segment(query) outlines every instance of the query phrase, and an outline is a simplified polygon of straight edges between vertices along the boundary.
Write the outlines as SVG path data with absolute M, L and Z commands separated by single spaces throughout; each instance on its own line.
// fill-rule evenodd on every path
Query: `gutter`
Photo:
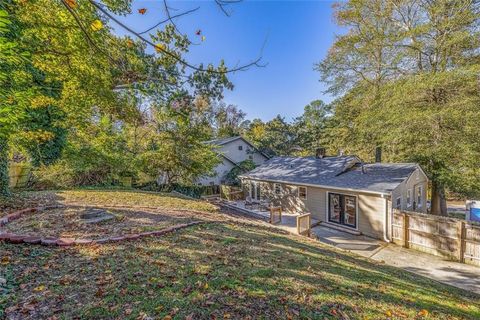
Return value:
M 388 208 L 388 198 L 383 196 L 381 197 L 384 198 L 384 225 L 383 236 L 383 240 L 388 243 L 392 242 L 388 238 L 388 217 L 389 213 Z

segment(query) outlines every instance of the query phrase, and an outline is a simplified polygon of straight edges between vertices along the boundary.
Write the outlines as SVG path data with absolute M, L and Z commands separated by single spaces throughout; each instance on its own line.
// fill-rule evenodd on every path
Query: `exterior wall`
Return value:
M 420 212 L 425 213 L 427 212 L 427 197 L 428 179 L 423 173 L 420 169 L 417 169 L 409 178 L 401 183 L 392 193 L 392 204 L 394 208 L 396 208 L 397 198 L 401 198 L 401 206 L 397 209 L 403 210 Z M 415 205 L 415 210 L 414 207 L 414 201 L 417 205 L 417 198 L 416 191 L 418 187 L 422 187 L 422 206 L 420 207 Z M 410 206 L 407 202 L 407 196 L 408 190 L 411 190 L 411 197 Z
M 262 164 L 268 159 L 263 155 L 250 146 L 247 142 L 242 139 L 237 139 L 219 147 L 218 152 L 224 155 L 236 163 L 238 163 L 248 159 L 252 155 L 252 160 L 258 165 Z M 243 150 L 238 150 L 240 146 Z
M 328 222 L 328 192 L 356 196 L 357 200 L 357 230 L 366 235 L 379 239 L 383 239 L 386 215 L 386 205 L 388 206 L 387 198 L 384 198 L 380 195 L 363 193 L 359 192 L 331 190 L 307 186 L 307 199 L 303 200 L 298 197 L 298 186 L 294 185 L 281 184 L 283 192 L 279 195 L 275 194 L 274 183 L 257 181 L 261 184 L 261 198 L 269 200 L 275 206 L 282 206 L 283 210 L 288 212 L 299 213 L 308 212 L 312 214 L 312 218 L 324 222 Z M 242 183 L 247 196 L 250 194 L 250 180 L 244 179 Z M 388 226 L 390 217 L 387 217 L 387 224 Z
M 220 185 L 222 179 L 234 166 L 232 163 L 224 159 L 224 161 L 215 168 L 215 176 L 211 177 L 205 176 L 207 177 L 202 177 L 197 180 L 197 184 L 206 185 Z
M 248 159 L 251 155 L 253 162 L 257 165 L 263 164 L 267 159 L 264 155 L 257 151 L 253 148 L 246 142 L 242 139 L 237 139 L 233 141 L 224 145 L 219 146 L 218 151 L 219 153 L 224 155 L 236 163 L 238 163 Z M 218 165 L 215 169 L 215 177 L 202 177 L 197 180 L 197 184 L 208 185 L 214 184 L 216 185 L 220 185 L 224 177 L 234 166 L 231 162 L 227 160 L 222 157 L 224 159 L 222 163 Z M 241 145 L 242 150 L 238 150 Z

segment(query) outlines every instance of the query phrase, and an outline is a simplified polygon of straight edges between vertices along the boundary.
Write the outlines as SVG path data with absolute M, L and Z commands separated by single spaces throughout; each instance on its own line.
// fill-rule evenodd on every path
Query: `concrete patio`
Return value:
M 340 249 L 344 250 L 396 267 L 424 276 L 437 281 L 480 294 L 480 268 L 475 266 L 447 260 L 440 257 L 417 251 L 364 236 L 357 236 L 320 225 L 312 228 L 312 233 L 320 241 Z

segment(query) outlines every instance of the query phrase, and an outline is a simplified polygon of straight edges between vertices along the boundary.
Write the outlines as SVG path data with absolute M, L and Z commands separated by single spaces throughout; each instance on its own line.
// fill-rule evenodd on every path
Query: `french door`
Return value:
M 334 193 L 329 193 L 328 200 L 328 221 L 339 224 L 354 228 L 356 228 L 357 214 L 357 210 L 356 197 L 352 196 Z
M 255 181 L 253 181 L 251 182 L 250 191 L 250 196 L 253 200 L 257 200 L 260 201 L 261 196 L 261 192 L 260 183 Z

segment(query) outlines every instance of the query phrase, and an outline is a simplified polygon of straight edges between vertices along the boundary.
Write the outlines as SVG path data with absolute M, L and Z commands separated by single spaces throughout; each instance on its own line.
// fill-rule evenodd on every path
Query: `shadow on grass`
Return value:
M 339 319 L 345 315 L 352 319 L 385 319 L 389 311 L 394 317 L 414 319 L 422 308 L 428 311 L 432 319 L 478 319 L 480 315 L 479 296 L 391 267 L 383 265 L 298 238 L 275 233 L 271 229 L 250 225 L 216 224 L 188 228 L 162 238 L 154 238 L 136 242 L 98 247 L 80 247 L 67 250 L 44 248 L 37 261 L 28 260 L 20 268 L 29 269 L 45 261 L 56 267 L 47 271 L 39 268 L 33 276 L 18 277 L 18 283 L 28 282 L 29 287 L 48 283 L 51 296 L 63 296 L 61 311 L 57 314 L 66 317 L 79 314 L 86 318 L 117 318 L 162 317 L 169 313 L 179 320 L 193 314 L 193 319 L 229 318 L 313 318 Z M 40 304 L 44 307 L 38 317 L 48 317 L 55 309 L 46 298 Z M 73 275 L 74 279 L 66 286 L 57 282 L 67 275 Z M 26 297 L 18 290 L 15 301 L 25 302 Z

